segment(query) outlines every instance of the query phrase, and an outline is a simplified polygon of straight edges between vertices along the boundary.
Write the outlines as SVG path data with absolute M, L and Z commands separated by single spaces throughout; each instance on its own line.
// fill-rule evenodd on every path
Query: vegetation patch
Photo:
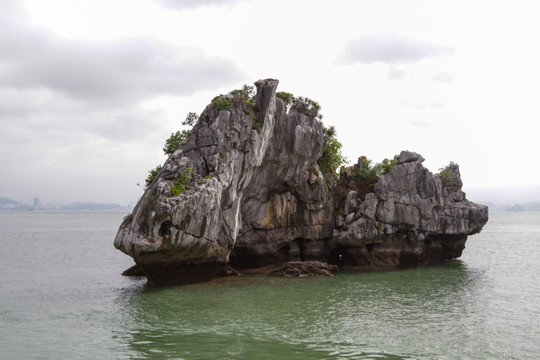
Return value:
M 321 171 L 324 173 L 330 173 L 335 174 L 337 169 L 343 164 L 347 162 L 345 157 L 341 153 L 342 144 L 337 140 L 336 136 L 336 132 L 334 126 L 326 127 L 323 124 L 323 152 L 321 157 L 317 162 Z
M 176 131 L 175 133 L 171 133 L 170 137 L 166 140 L 163 150 L 163 151 L 166 155 L 170 155 L 176 151 L 182 143 L 184 143 L 187 139 L 191 131 L 187 130 L 183 130 L 181 131 Z
M 171 133 L 170 137 L 166 141 L 163 150 L 166 155 L 170 155 L 176 151 L 182 143 L 186 142 L 191 132 L 191 129 L 195 124 L 198 119 L 198 115 L 193 112 L 189 112 L 184 120 L 181 124 L 185 126 L 189 126 L 190 128 L 189 130 L 185 129 L 181 131 L 176 131 L 175 133 Z
M 260 133 L 261 131 L 260 125 L 255 121 L 254 123 L 253 121 L 252 128 L 252 129 L 257 131 L 257 133 Z
M 284 103 L 287 111 L 296 101 L 296 99 L 294 95 L 290 93 L 282 91 L 276 93 L 276 97 L 281 99 Z
M 333 216 L 336 217 L 344 214 L 344 209 L 342 208 L 338 210 L 334 210 L 333 212 Z
M 299 98 L 308 104 L 314 109 L 318 111 L 322 108 L 318 102 L 306 97 L 299 97 Z
M 444 187 L 454 186 L 455 184 L 451 174 L 447 169 L 450 167 L 458 165 L 454 162 L 450 160 L 450 163 L 445 167 L 439 169 L 440 172 L 439 175 L 441 182 Z
M 197 113 L 191 112 L 189 112 L 186 117 L 184 121 L 182 121 L 182 125 L 193 127 L 198 119 L 198 117 Z
M 154 210 L 157 202 L 157 197 L 152 193 L 148 193 L 145 197 L 145 203 L 144 207 L 145 211 L 149 212 Z
M 454 181 L 453 180 L 450 172 L 446 171 L 441 171 L 439 175 L 440 177 L 441 182 L 444 187 L 449 187 L 454 185 Z
M 361 157 L 359 163 L 355 167 L 354 172 L 355 180 L 361 184 L 369 186 L 372 189 L 381 176 L 391 171 L 396 164 L 397 166 L 397 160 L 389 160 L 385 158 L 381 163 L 377 163 L 372 166 L 372 161 L 365 157 Z
M 229 94 L 233 96 L 238 99 L 242 100 L 247 103 L 248 101 L 251 102 L 250 100 L 254 98 L 255 94 L 255 90 L 254 86 L 250 86 L 246 84 L 244 84 L 241 89 L 232 90 Z
M 191 174 L 192 168 L 190 167 L 191 168 L 187 168 L 184 170 L 180 170 L 178 174 L 174 180 L 172 185 L 171 188 L 171 195 L 175 196 L 179 195 L 182 191 L 184 191 L 188 183 L 190 182 L 191 178 Z
M 215 106 L 216 110 L 220 111 L 225 110 L 230 111 L 231 109 L 232 103 L 222 95 L 219 95 L 212 100 L 212 104 Z
M 162 165 L 159 165 L 155 167 L 157 168 L 151 169 L 148 173 L 148 175 L 145 181 L 146 187 L 146 188 L 154 181 L 157 176 L 157 175 L 162 168 Z

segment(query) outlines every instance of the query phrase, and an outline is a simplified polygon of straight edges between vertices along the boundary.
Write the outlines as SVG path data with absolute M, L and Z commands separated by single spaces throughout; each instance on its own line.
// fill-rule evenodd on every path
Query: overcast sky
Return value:
M 538 161 L 540 58 L 538 9 L 535 1 L 339 0 L 334 1 L 190 0 L 1 0 L 0 5 L 0 195 L 25 203 L 38 196 L 44 204 L 86 201 L 126 204 L 135 202 L 143 191 L 135 184 L 144 182 L 148 170 L 164 162 L 163 143 L 190 111 L 200 113 L 214 96 L 270 76 L 280 80 L 279 90 L 313 98 L 321 104 L 325 123 L 335 126 L 345 154 L 353 164 L 361 154 L 377 162 L 407 149 L 424 155 L 426 165 L 433 173 L 451 161 L 459 163 L 465 190 L 476 201 L 510 197 L 509 201 L 540 201 L 540 168 Z

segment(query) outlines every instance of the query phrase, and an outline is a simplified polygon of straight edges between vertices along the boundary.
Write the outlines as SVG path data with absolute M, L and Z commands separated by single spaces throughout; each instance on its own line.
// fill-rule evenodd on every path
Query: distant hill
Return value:
M 518 204 L 516 204 L 512 207 L 507 209 L 507 211 L 514 212 L 521 212 L 525 211 L 523 207 Z
M 72 210 L 79 211 L 83 210 L 90 211 L 113 211 L 126 210 L 126 207 L 116 204 L 102 203 L 101 203 L 79 202 L 60 206 L 60 210 Z
M 523 204 L 522 203 L 522 207 L 526 210 L 524 211 L 531 211 L 540 212 L 540 202 L 531 202 Z
M 7 198 L 3 197 L 0 197 L 0 209 L 12 209 L 21 207 L 22 205 L 18 202 L 14 200 Z
M 57 206 L 56 205 L 42 204 L 40 205 L 39 210 L 51 210 L 84 211 L 119 211 L 128 210 L 128 208 L 119 204 L 105 203 L 79 202 L 70 204 Z M 24 205 L 14 200 L 4 197 L 0 197 L 0 210 L 33 210 L 34 208 L 29 205 Z

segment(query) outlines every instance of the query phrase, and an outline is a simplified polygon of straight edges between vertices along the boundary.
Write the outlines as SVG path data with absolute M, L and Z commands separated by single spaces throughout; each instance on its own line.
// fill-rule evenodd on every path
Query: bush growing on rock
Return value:
M 290 93 L 282 91 L 276 93 L 276 97 L 281 99 L 284 103 L 287 111 L 294 103 L 295 103 L 296 99 L 294 95 Z
M 191 127 L 189 130 L 185 129 L 181 131 L 177 131 L 171 134 L 169 138 L 165 142 L 163 149 L 164 155 L 170 155 L 176 151 L 180 146 L 181 144 L 185 142 L 190 134 L 192 128 L 195 124 L 198 119 L 197 113 L 193 112 L 189 112 L 186 117 L 181 123 L 182 125 Z M 149 186 L 152 183 L 162 167 L 162 165 L 158 165 L 153 169 L 150 170 L 146 179 L 145 180 L 145 188 Z
M 161 169 L 163 165 L 159 165 L 152 169 L 148 172 L 148 176 L 145 181 L 146 187 L 148 187 L 154 180 Z
M 322 108 L 318 102 L 306 97 L 299 97 L 300 100 L 302 100 L 318 111 Z
M 439 174 L 442 185 L 445 187 L 453 186 L 454 184 L 453 180 L 451 176 L 450 172 L 446 171 L 441 171 Z
M 324 138 L 323 143 L 323 152 L 321 157 L 318 161 L 318 165 L 323 173 L 330 173 L 335 174 L 337 169 L 347 162 L 345 157 L 341 153 L 342 144 L 337 140 L 336 135 L 335 126 L 326 127 L 323 125 Z
M 186 117 L 184 121 L 182 121 L 182 125 L 193 127 L 198 119 L 198 117 L 197 113 L 191 112 L 189 112 Z
M 372 166 L 372 160 L 368 159 L 364 156 L 359 159 L 359 163 L 355 166 L 354 173 L 356 180 L 361 184 L 369 186 L 371 188 L 375 185 L 380 177 L 381 176 L 390 172 L 395 165 L 397 165 L 397 160 L 388 160 L 386 157 L 381 163 L 377 163 Z
M 190 133 L 192 128 L 196 122 L 198 118 L 197 114 L 193 112 L 189 112 L 186 117 L 184 121 L 182 121 L 182 125 L 190 126 L 189 130 L 176 131 L 175 133 L 171 133 L 170 137 L 166 141 L 163 150 L 166 155 L 170 155 L 179 148 L 180 145 L 186 141 Z
M 452 174 L 447 169 L 458 164 L 454 163 L 456 162 L 450 161 L 450 163 L 445 167 L 439 169 L 440 173 L 439 172 L 439 177 L 443 186 L 446 187 L 455 186 L 454 181 L 452 177 Z
M 186 141 L 189 134 L 189 130 L 184 130 L 180 131 L 176 131 L 175 133 L 171 133 L 170 137 L 166 140 L 163 150 L 163 151 L 166 155 L 170 155 L 179 148 L 180 144 L 181 144 Z
M 225 110 L 230 111 L 232 106 L 231 102 L 221 95 L 219 95 L 212 100 L 212 104 L 215 106 L 216 110 L 220 111 Z
M 255 95 L 255 90 L 253 86 L 250 86 L 246 84 L 244 84 L 241 89 L 232 90 L 229 94 L 233 96 L 246 102 L 250 101 L 251 103 L 251 99 L 253 99 Z
M 188 168 L 184 170 L 180 170 L 171 187 L 171 195 L 175 196 L 178 195 L 184 190 L 191 179 L 191 174 L 192 168 Z

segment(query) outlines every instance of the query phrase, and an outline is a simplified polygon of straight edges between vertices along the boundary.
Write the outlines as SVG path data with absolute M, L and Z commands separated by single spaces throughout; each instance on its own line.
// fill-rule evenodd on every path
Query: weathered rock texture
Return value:
M 335 231 L 333 243 L 334 247 L 330 262 L 366 269 L 385 269 L 409 267 L 460 257 L 468 236 L 479 232 L 488 219 L 487 207 L 466 200 L 465 193 L 461 191 L 462 184 L 458 166 L 453 164 L 444 169 L 440 174 L 434 175 L 420 164 L 425 160 L 418 154 L 404 150 L 400 155 L 395 157 L 397 164 L 391 171 L 380 177 L 372 192 L 365 194 L 363 200 L 355 190 L 348 191 L 344 204 L 343 213 L 344 219 L 338 220 L 339 226 Z M 343 178 L 348 178 L 346 173 Z
M 284 264 L 270 273 L 269 275 L 273 276 L 284 277 L 307 277 L 328 276 L 332 276 L 332 273 L 339 271 L 337 265 L 331 265 L 318 261 L 292 261 Z
M 458 165 L 451 165 L 442 175 L 433 175 L 421 165 L 423 157 L 411 152 L 403 152 L 397 157 L 398 163 L 393 170 L 379 179 L 372 192 L 364 191 L 345 175 L 338 181 L 330 174 L 324 176 L 317 165 L 323 146 L 323 127 L 317 118 L 317 110 L 301 101 L 287 111 L 282 100 L 275 96 L 278 80 L 257 81 L 256 107 L 252 107 L 243 99 L 230 95 L 225 96 L 232 104 L 231 109 L 218 111 L 213 103 L 208 105 L 192 130 L 188 139 L 165 163 L 154 181 L 146 190 L 133 212 L 121 225 L 114 242 L 115 247 L 134 258 L 138 271 L 143 271 L 151 284 L 172 284 L 211 280 L 228 264 L 239 270 L 273 265 L 277 267 L 289 261 L 317 260 L 339 265 L 369 269 L 396 268 L 429 263 L 460 256 L 467 236 L 479 232 L 487 220 L 487 208 L 467 201 L 462 190 Z M 175 196 L 174 187 L 180 177 L 187 187 Z M 343 215 L 334 216 L 335 210 L 342 205 Z

